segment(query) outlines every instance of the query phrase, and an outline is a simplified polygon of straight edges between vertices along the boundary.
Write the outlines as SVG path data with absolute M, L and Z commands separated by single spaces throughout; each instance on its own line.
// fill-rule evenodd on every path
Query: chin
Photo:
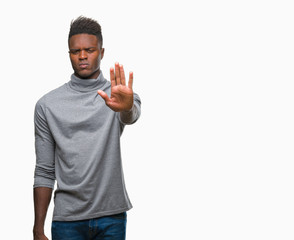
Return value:
M 86 70 L 81 70 L 83 71 L 75 71 L 75 74 L 81 78 L 84 79 L 92 79 L 97 78 L 99 74 L 100 72 L 101 71 L 97 70 L 93 72 L 92 71 L 90 72 Z M 98 75 L 97 74 L 98 72 Z
M 85 79 L 90 78 L 91 77 L 91 73 L 90 75 L 86 74 L 79 74 L 81 73 L 77 74 L 80 78 Z
M 91 75 L 92 77 L 93 73 L 88 73 L 83 71 L 81 72 L 75 72 L 75 76 L 76 75 L 79 77 L 84 79 L 91 78 Z

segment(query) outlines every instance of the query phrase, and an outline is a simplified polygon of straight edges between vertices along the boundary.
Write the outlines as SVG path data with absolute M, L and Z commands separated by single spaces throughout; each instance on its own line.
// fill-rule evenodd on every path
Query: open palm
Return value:
M 133 103 L 133 92 L 132 88 L 133 82 L 133 74 L 134 73 L 130 72 L 128 86 L 126 86 L 125 75 L 124 71 L 123 66 L 116 63 L 115 66 L 115 71 L 112 67 L 110 70 L 111 90 L 111 95 L 109 99 L 108 95 L 103 91 L 98 89 L 98 94 L 103 98 L 107 106 L 113 110 L 114 111 L 119 112 L 128 111 L 132 109 Z

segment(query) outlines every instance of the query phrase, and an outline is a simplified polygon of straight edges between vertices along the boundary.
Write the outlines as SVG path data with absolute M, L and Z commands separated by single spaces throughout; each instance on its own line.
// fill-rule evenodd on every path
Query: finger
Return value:
M 120 78 L 120 74 L 119 63 L 116 63 L 115 66 L 115 72 L 116 84 L 119 85 L 121 84 Z
M 129 75 L 129 79 L 128 86 L 131 90 L 133 86 L 133 72 L 130 72 Z
M 110 73 L 111 87 L 113 88 L 116 84 L 114 70 L 114 68 L 110 68 Z
M 125 86 L 125 75 L 123 67 L 123 65 L 118 66 L 120 67 L 120 74 L 121 80 L 121 84 Z
M 98 93 L 104 100 L 106 104 L 109 100 L 109 97 L 108 96 L 104 91 L 100 90 L 98 90 Z

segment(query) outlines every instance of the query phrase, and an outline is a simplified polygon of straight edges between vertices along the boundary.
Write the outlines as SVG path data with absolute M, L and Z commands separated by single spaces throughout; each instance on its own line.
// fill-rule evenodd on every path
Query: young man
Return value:
M 35 221 L 33 230 L 34 240 L 48 240 L 44 233 L 44 223 L 55 181 L 57 181 L 57 188 L 54 194 L 54 209 L 52 225 L 52 240 L 72 240 L 105 239 L 120 240 L 125 239 L 126 225 L 126 211 L 132 208 L 125 186 L 122 167 L 120 147 L 120 137 L 126 124 L 133 124 L 140 117 L 140 97 L 132 91 L 133 73 L 129 73 L 129 82 L 126 82 L 123 66 L 116 63 L 114 69 L 110 68 L 110 82 L 104 78 L 100 69 L 100 62 L 104 54 L 103 42 L 100 25 L 94 19 L 79 17 L 71 23 L 68 41 L 70 59 L 74 71 L 69 82 L 46 94 L 36 103 L 35 112 L 35 136 L 36 162 L 34 188 Z

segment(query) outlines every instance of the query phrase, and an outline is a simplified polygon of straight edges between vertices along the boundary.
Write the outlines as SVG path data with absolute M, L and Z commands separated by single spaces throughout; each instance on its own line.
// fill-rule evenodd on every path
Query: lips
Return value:
M 84 69 L 88 67 L 90 65 L 86 63 L 80 63 L 79 66 L 81 69 Z

